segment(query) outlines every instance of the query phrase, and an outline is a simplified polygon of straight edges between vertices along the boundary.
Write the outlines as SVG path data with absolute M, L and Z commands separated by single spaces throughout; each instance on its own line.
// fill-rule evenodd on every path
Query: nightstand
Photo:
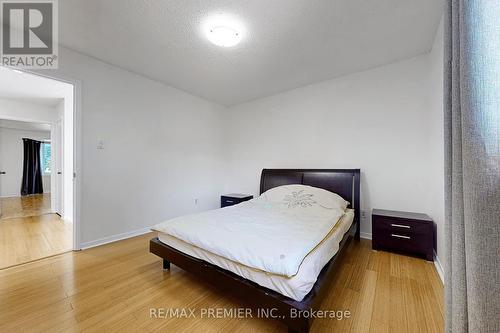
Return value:
M 432 219 L 426 214 L 393 211 L 377 209 L 373 209 L 372 214 L 372 248 L 376 250 L 381 249 L 407 253 L 423 256 L 429 261 L 433 261 L 434 228 Z
M 252 196 L 253 195 L 232 193 L 233 194 L 229 194 L 221 196 L 221 208 L 234 205 L 251 199 L 254 197 Z

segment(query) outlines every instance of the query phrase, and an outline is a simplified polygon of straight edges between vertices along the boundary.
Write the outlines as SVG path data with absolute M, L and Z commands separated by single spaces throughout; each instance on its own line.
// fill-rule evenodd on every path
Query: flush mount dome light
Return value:
M 240 36 L 238 32 L 234 29 L 230 27 L 224 26 L 215 26 L 208 31 L 207 37 L 213 44 L 224 47 L 230 47 L 238 44 L 240 40 Z
M 205 23 L 205 29 L 206 36 L 210 42 L 218 46 L 225 47 L 231 47 L 237 45 L 241 41 L 243 34 L 243 29 L 241 25 L 235 19 L 228 16 L 220 14 L 212 17 Z

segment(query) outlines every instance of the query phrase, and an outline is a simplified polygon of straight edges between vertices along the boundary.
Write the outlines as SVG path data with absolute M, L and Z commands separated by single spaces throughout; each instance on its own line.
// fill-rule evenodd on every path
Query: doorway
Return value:
M 74 88 L 72 84 L 33 74 L 3 68 L 0 72 L 0 269 L 67 252 L 75 248 L 74 189 Z
M 55 212 L 51 208 L 51 193 L 54 189 L 52 185 L 52 161 L 56 152 L 52 152 L 51 135 L 51 125 L 42 123 L 26 122 L 0 119 L 0 219 L 27 217 L 43 215 Z M 30 187 L 28 183 L 31 179 L 27 179 L 24 185 L 23 178 L 30 178 L 23 174 L 25 163 L 25 140 L 27 144 L 32 143 L 37 145 L 37 164 L 38 188 Z

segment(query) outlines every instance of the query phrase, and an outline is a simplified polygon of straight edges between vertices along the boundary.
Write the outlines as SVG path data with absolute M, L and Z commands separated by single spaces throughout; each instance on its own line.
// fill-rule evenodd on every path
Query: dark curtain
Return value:
M 41 142 L 31 139 L 23 138 L 24 153 L 23 172 L 23 176 L 21 188 L 21 195 L 24 196 L 34 194 L 42 194 L 43 190 L 41 164 L 40 154 Z
M 445 210 L 446 214 L 445 225 L 446 247 L 445 274 L 446 332 L 461 333 L 469 332 L 476 333 L 500 332 L 500 54 L 500 0 L 447 0 L 445 12 L 445 108 Z

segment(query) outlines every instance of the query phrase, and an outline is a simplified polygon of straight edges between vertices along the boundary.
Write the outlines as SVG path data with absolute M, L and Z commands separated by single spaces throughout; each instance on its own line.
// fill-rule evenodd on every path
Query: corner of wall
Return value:
M 430 155 L 429 168 L 428 172 L 429 174 L 429 194 L 427 203 L 429 214 L 435 223 L 436 240 L 435 243 L 435 265 L 442 280 L 443 278 L 443 268 L 440 260 L 444 255 L 444 193 L 444 121 L 443 98 L 444 89 L 443 84 L 443 55 L 444 51 L 443 30 L 443 19 L 442 17 L 435 36 L 432 48 L 428 55 L 429 65 L 429 89 L 428 94 L 429 98 L 428 119 L 429 127 L 428 143 Z

